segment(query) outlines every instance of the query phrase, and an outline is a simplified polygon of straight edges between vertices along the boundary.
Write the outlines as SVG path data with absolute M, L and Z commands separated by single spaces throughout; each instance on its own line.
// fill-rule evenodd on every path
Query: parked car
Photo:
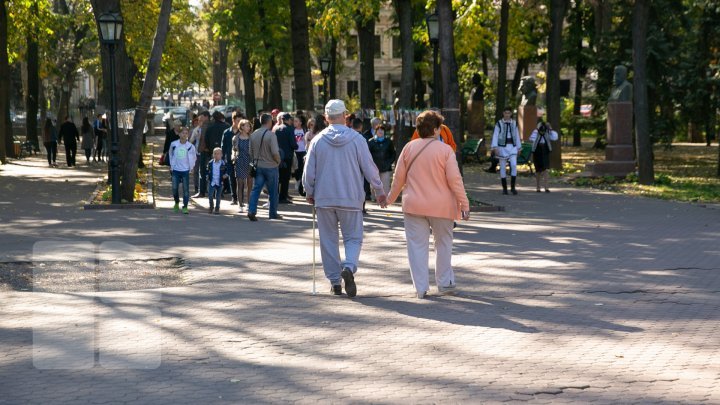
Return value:
M 190 122 L 192 112 L 186 107 L 181 106 L 179 107 L 161 107 L 156 109 L 155 115 L 153 119 L 153 127 L 156 129 L 162 129 L 166 128 L 165 122 L 170 119 L 171 113 L 173 118 L 180 120 L 182 126 L 188 126 Z
M 208 111 L 211 115 L 216 111 L 220 111 L 224 115 L 227 117 L 231 115 L 236 109 L 239 109 L 242 113 L 242 109 L 240 106 L 232 105 L 218 105 L 213 107 Z

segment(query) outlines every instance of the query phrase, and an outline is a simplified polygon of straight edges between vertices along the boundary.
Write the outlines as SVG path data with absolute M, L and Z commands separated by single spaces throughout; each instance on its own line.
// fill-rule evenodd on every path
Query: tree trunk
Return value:
M 132 94 L 132 85 L 138 72 L 137 67 L 127 53 L 124 39 L 116 46 L 115 53 L 115 63 L 116 81 L 123 85 L 116 86 L 116 97 L 118 110 L 128 109 L 136 106 L 136 101 Z M 98 104 L 105 106 L 109 106 L 110 89 L 111 84 L 108 47 L 101 45 L 100 48 L 102 75 L 100 94 Z M 96 23 L 98 17 L 102 14 L 108 12 L 114 12 L 121 13 L 121 0 L 91 0 L 92 7 Z M 99 32 L 99 25 L 97 32 Z
M 650 5 L 648 0 L 635 0 L 633 12 L 633 27 L 632 31 L 633 45 L 634 89 L 634 103 L 636 142 L 636 149 L 638 165 L 638 183 L 648 185 L 654 183 L 653 155 L 649 127 L 649 114 L 647 88 L 647 72 L 646 68 L 647 54 L 647 31 Z
M 362 109 L 375 109 L 375 83 L 374 64 L 375 22 L 374 18 L 366 21 L 361 20 L 357 21 L 357 28 L 359 44 L 360 72 L 360 104 Z
M 425 97 L 426 86 L 422 78 L 422 71 L 416 67 L 414 74 L 415 80 L 415 100 L 414 104 L 415 108 L 422 109 L 426 108 Z
M 716 139 L 717 135 L 716 127 L 717 123 L 717 112 L 714 106 L 710 108 L 710 112 L 706 126 L 706 146 L 711 146 L 711 141 Z
M 407 110 L 412 109 L 414 78 L 415 45 L 412 37 L 413 31 L 413 9 L 411 0 L 395 0 L 394 3 L 395 10 L 398 16 L 400 33 L 400 42 L 402 45 L 402 60 L 399 103 L 398 108 Z M 400 150 L 407 140 L 405 134 L 406 133 L 404 124 L 398 119 L 396 123 L 396 127 L 394 140 L 396 150 Z
M 495 121 L 499 120 L 502 116 L 502 112 L 506 105 L 506 90 L 508 39 L 509 13 L 509 0 L 502 0 L 501 5 L 501 14 L 498 49 L 498 70 L 495 115 Z
M 14 157 L 12 129 L 12 124 L 10 120 L 10 77 L 9 56 L 7 51 L 8 39 L 8 28 L 7 23 L 8 19 L 7 4 L 7 0 L 0 0 L 0 163 L 7 164 L 7 156 Z
M 577 38 L 576 49 L 578 56 L 575 67 L 576 73 L 574 103 L 573 114 L 577 120 L 581 117 L 582 89 L 582 78 L 584 70 L 582 60 L 583 45 L 582 34 Z M 576 17 L 575 24 L 582 33 L 582 21 L 583 17 L 582 8 L 582 0 L 576 0 Z M 580 147 L 582 143 L 581 140 L 581 130 L 580 126 L 576 124 L 573 130 L 573 147 Z
M 337 47 L 338 46 L 337 39 L 332 38 L 330 42 L 330 58 L 331 62 L 330 64 L 329 81 L 328 79 L 329 87 L 329 99 L 337 99 Z
M 269 102 L 271 108 L 277 108 L 281 110 L 284 110 L 282 99 L 281 84 L 280 76 L 279 71 L 276 64 L 275 56 L 271 56 L 269 59 L 270 81 Z
M 517 63 L 510 90 L 510 97 L 512 100 L 516 100 L 519 86 L 521 78 L 522 78 L 523 72 L 529 64 L 529 61 L 526 59 L 518 59 Z
M 250 56 L 248 48 L 241 49 L 241 57 L 239 65 L 242 73 L 243 83 L 245 90 L 244 94 L 246 115 L 250 119 L 257 116 L 256 98 L 254 85 L 255 83 L 255 65 L 250 63 Z
M 27 51 L 27 92 L 25 96 L 26 128 L 26 139 L 30 141 L 35 145 L 36 149 L 39 148 L 38 127 L 38 122 L 37 117 L 39 106 L 39 79 L 39 49 L 37 41 L 37 32 L 29 32 L 26 37 Z M 31 14 L 37 15 L 38 6 L 36 2 L 31 7 Z
M 463 141 L 463 135 L 461 123 L 460 108 L 460 96 L 457 66 L 454 50 L 453 19 L 452 0 L 437 0 L 437 6 L 439 31 L 438 42 L 439 40 L 440 57 L 442 61 L 440 65 L 443 85 L 443 106 L 442 111 L 445 118 L 445 125 L 447 125 L 453 135 L 456 144 L 461 145 Z M 461 174 L 462 170 L 461 148 L 457 148 L 456 155 Z
M 568 0 L 551 0 L 550 8 L 551 24 L 551 32 L 548 44 L 548 60 L 546 76 L 547 80 L 546 100 L 547 108 L 547 118 L 552 127 L 561 135 L 562 129 L 560 126 L 561 108 L 560 91 L 560 81 L 561 59 L 562 39 L 563 23 L 568 4 Z M 552 142 L 552 152 L 550 162 L 550 167 L 558 170 L 562 169 L 561 145 L 560 138 L 558 141 Z
M 309 49 L 308 16 L 307 11 L 306 0 L 290 0 L 291 26 L 291 36 L 293 55 L 295 90 L 295 96 L 296 108 L 309 111 L 314 109 L 314 100 L 313 85 L 311 73 L 311 61 Z
M 273 108 L 268 108 L 269 106 L 269 100 L 270 86 L 269 82 L 266 77 L 264 77 L 262 82 L 263 86 L 263 95 L 262 100 L 263 110 L 265 110 L 269 111 Z
M 213 51 L 213 66 L 212 70 L 213 88 L 213 93 L 220 93 L 220 98 L 217 103 L 219 105 L 225 104 L 227 89 L 227 74 L 228 52 L 228 45 L 226 40 L 218 40 L 217 45 Z
M 129 152 L 123 168 L 122 187 L 122 198 L 130 202 L 133 201 L 136 176 L 141 150 L 143 132 L 147 111 L 150 106 L 159 74 L 163 51 L 170 25 L 170 16 L 172 8 L 172 0 L 162 0 L 156 32 L 152 47 L 142 91 L 140 97 L 140 101 L 135 111 L 131 133 L 131 143 Z

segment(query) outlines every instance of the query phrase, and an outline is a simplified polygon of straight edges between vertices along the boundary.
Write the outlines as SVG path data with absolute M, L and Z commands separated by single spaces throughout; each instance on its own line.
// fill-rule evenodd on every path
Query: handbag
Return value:
M 257 166 L 259 159 L 255 159 L 249 163 L 250 170 L 249 168 L 249 173 L 251 177 L 256 177 L 257 173 Z M 259 147 L 258 154 L 260 153 L 264 140 L 264 136 L 266 135 L 267 131 L 267 129 L 263 134 L 261 139 L 261 143 Z

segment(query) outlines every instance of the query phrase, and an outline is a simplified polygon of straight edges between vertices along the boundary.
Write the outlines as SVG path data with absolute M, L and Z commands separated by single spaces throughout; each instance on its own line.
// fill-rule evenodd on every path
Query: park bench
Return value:
M 463 162 L 465 162 L 467 157 L 475 157 L 480 164 L 481 160 L 481 157 L 479 152 L 481 147 L 484 143 L 485 139 L 469 139 L 463 143 L 461 151 Z
M 517 159 L 517 163 L 520 167 L 520 165 L 528 165 L 531 174 L 533 174 L 533 166 L 531 161 L 532 159 L 532 143 L 522 143 L 522 147 L 518 154 Z

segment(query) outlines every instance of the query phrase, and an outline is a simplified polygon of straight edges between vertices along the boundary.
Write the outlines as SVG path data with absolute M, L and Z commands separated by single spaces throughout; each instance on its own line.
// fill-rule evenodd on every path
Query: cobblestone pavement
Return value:
M 630 197 L 557 185 L 550 194 L 535 194 L 531 177 L 520 178 L 519 196 L 501 196 L 496 178 L 468 170 L 468 189 L 475 198 L 506 206 L 506 212 L 477 214 L 456 229 L 454 262 L 460 294 L 454 298 L 432 295 L 426 300 L 415 300 L 406 258 L 400 209 L 381 210 L 373 206 L 365 221 L 366 237 L 357 280 L 359 292 L 355 299 L 330 296 L 318 264 L 316 296 L 312 294 L 312 220 L 310 208 L 302 203 L 281 206 L 284 221 L 268 221 L 263 210 L 254 224 L 223 200 L 220 216 L 207 215 L 200 200 L 188 216 L 172 213 L 166 171 L 158 172 L 159 193 L 157 210 L 82 211 L 79 202 L 89 195 L 103 168 L 49 169 L 38 159 L 0 167 L 0 261 L 31 261 L 38 242 L 72 244 L 91 242 L 102 260 L 180 257 L 189 265 L 185 286 L 141 291 L 54 294 L 20 291 L 0 292 L 0 404 L 97 403 L 472 403 L 720 403 L 720 211 L 693 205 Z

